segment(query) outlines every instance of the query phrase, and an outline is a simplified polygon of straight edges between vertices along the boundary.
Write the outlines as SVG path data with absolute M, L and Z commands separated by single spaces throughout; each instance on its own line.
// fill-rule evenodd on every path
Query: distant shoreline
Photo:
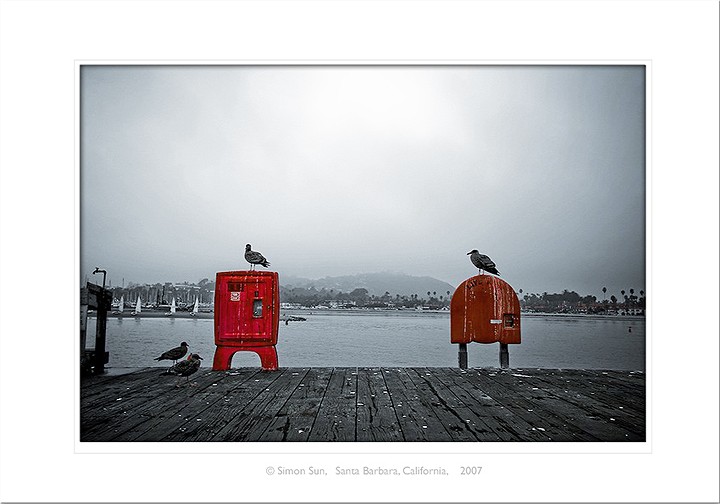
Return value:
M 533 312 L 521 312 L 521 317 L 546 317 L 569 318 L 595 319 L 600 320 L 645 320 L 645 315 L 611 315 L 595 314 L 573 313 L 555 313 Z
M 387 313 L 396 314 L 449 314 L 450 310 L 409 310 L 365 309 L 341 309 L 293 308 L 291 309 L 282 309 L 280 313 L 294 313 L 307 315 L 354 314 L 359 314 L 363 315 Z M 118 313 L 114 312 L 108 312 L 108 317 L 122 319 L 151 318 L 184 319 L 214 319 L 214 312 L 200 312 L 194 316 L 189 312 L 177 312 L 172 316 L 166 311 L 144 311 L 136 315 L 131 312 Z M 646 316 L 634 315 L 613 315 L 569 313 L 522 312 L 520 316 L 530 318 L 545 317 L 573 319 L 618 320 L 645 320 Z M 95 316 L 94 310 L 88 315 Z

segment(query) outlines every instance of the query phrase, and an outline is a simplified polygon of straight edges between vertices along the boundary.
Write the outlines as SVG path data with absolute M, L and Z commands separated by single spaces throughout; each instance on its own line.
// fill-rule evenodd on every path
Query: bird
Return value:
M 187 359 L 179 362 L 163 373 L 163 375 L 169 375 L 186 376 L 186 383 L 189 383 L 189 376 L 197 372 L 200 367 L 202 358 L 197 353 L 191 353 Z M 180 387 L 180 384 L 175 385 Z
M 251 265 L 251 269 L 254 269 L 254 265 L 259 264 L 266 268 L 271 265 L 261 253 L 251 250 L 251 244 L 246 244 L 245 250 L 244 257 Z
M 470 259 L 474 266 L 478 268 L 481 274 L 483 270 L 488 272 L 499 276 L 500 274 L 496 268 L 495 263 L 486 255 L 479 253 L 477 249 L 473 249 L 472 251 L 467 253 L 467 255 L 470 255 Z
M 165 352 L 159 357 L 153 359 L 157 361 L 166 360 L 172 360 L 174 365 L 178 359 L 182 358 L 186 354 L 188 349 L 188 345 L 186 342 L 182 342 L 179 346 L 171 349 Z

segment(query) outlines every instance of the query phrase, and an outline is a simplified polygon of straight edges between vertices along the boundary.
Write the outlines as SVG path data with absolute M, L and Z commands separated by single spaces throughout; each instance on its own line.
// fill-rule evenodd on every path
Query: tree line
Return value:
M 284 303 L 298 304 L 304 307 L 328 306 L 347 307 L 384 308 L 415 308 L 424 306 L 434 309 L 440 309 L 449 306 L 451 292 L 438 293 L 437 291 L 428 291 L 423 294 L 419 293 L 403 295 L 386 291 L 382 295 L 370 294 L 366 288 L 356 288 L 350 292 L 346 292 L 323 288 L 319 290 L 314 287 L 305 288 L 299 287 L 280 287 L 280 300 Z
M 603 300 L 599 301 L 594 295 L 581 296 L 574 291 L 565 290 L 561 293 L 532 293 L 523 295 L 523 289 L 518 290 L 521 296 L 521 307 L 529 311 L 568 313 L 595 313 L 599 314 L 612 312 L 617 313 L 639 312 L 644 314 L 645 304 L 645 294 L 643 290 L 639 290 L 639 295 L 635 295 L 635 288 L 630 288 L 627 295 L 625 290 L 620 291 L 621 298 L 612 295 L 607 299 L 607 287 L 602 287 Z
M 320 306 L 368 308 L 391 308 L 414 309 L 420 308 L 439 309 L 449 308 L 452 292 L 448 290 L 444 292 L 430 291 L 404 295 L 387 291 L 381 295 L 371 294 L 364 288 L 357 288 L 349 292 L 323 288 L 318 290 L 313 286 L 306 288 L 280 285 L 280 301 L 310 308 Z M 635 288 L 620 291 L 620 298 L 613 294 L 607 297 L 608 288 L 602 287 L 603 299 L 599 300 L 593 295 L 582 296 L 576 292 L 565 289 L 560 293 L 524 293 L 522 288 L 517 293 L 523 310 L 554 313 L 602 313 L 645 312 L 645 293 L 641 289 L 636 296 Z M 177 284 L 170 283 L 142 284 L 129 283 L 126 287 L 110 287 L 114 298 L 118 301 L 122 295 L 127 303 L 135 302 L 139 296 L 143 304 L 160 305 L 169 304 L 174 296 L 177 303 L 192 304 L 197 296 L 201 303 L 212 303 L 214 299 L 215 282 L 205 278 L 195 283 L 184 282 Z

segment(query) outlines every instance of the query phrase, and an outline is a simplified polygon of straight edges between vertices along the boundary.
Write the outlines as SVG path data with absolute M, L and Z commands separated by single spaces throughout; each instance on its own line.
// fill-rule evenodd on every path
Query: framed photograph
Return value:
M 81 382 L 81 442 L 239 442 L 630 442 L 637 451 L 646 439 L 646 359 L 645 302 L 646 238 L 647 64 L 399 64 L 79 65 L 80 101 L 81 272 L 84 286 L 100 272 L 111 305 L 98 312 L 109 356 L 85 352 L 89 374 L 128 374 Z M 157 378 L 160 369 L 181 379 Z
M 716 2 L 393 2 L 1 2 L 0 6 L 0 305 L 1 501 L 170 501 L 199 502 L 398 501 L 449 502 L 718 501 L 718 316 L 718 6 Z

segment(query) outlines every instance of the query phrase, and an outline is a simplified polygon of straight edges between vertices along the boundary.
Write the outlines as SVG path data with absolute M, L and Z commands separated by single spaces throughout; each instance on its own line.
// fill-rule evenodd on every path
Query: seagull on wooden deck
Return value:
M 165 375 L 169 375 L 186 376 L 186 383 L 189 383 L 189 376 L 197 372 L 200 367 L 200 361 L 204 359 L 197 354 L 193 353 L 185 360 L 179 362 L 163 373 Z M 178 382 L 177 387 L 182 386 Z
M 251 244 L 246 244 L 244 256 L 245 260 L 250 263 L 253 270 L 255 265 L 258 264 L 266 268 L 270 265 L 266 258 L 260 253 L 256 251 L 251 250 Z
M 188 349 L 188 345 L 186 342 L 182 342 L 179 346 L 171 349 L 165 352 L 159 357 L 153 360 L 159 361 L 164 360 L 172 360 L 174 366 L 177 360 L 183 357 L 187 353 Z
M 473 249 L 472 251 L 467 253 L 467 255 L 470 255 L 470 259 L 474 266 L 478 268 L 481 275 L 483 270 L 488 272 L 499 276 L 500 274 L 496 268 L 495 263 L 486 255 L 479 253 L 477 249 Z

